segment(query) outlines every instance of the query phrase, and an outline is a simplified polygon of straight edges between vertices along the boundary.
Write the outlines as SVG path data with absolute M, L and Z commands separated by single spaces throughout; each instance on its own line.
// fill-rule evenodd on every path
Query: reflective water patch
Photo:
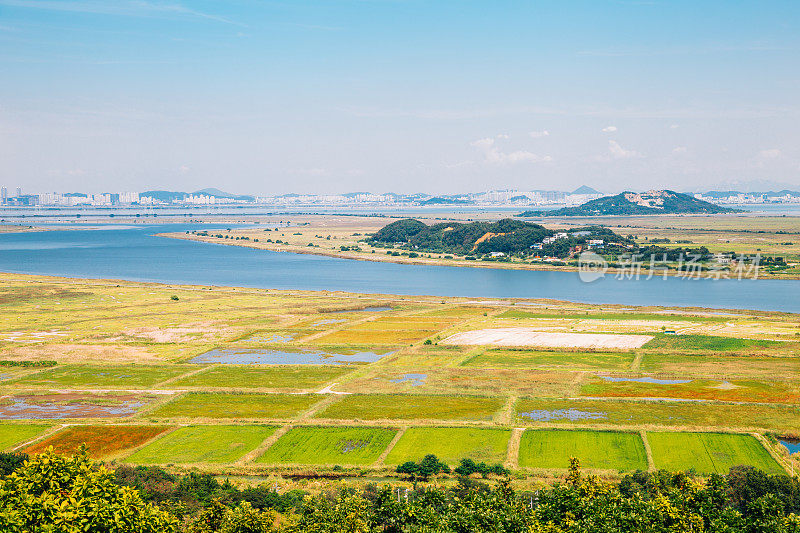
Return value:
M 418 386 L 424 384 L 428 374 L 414 373 L 408 373 L 399 378 L 395 379 L 391 379 L 390 382 L 394 383 L 398 383 L 411 382 L 411 386 Z
M 518 417 L 539 421 L 567 420 L 607 419 L 607 413 L 603 412 L 597 412 L 583 411 L 572 408 L 567 409 L 541 410 L 535 410 L 519 413 Z

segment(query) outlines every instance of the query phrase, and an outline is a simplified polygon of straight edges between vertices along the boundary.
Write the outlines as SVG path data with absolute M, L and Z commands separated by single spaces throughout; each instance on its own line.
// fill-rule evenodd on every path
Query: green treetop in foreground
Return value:
M 770 476 L 751 469 L 733 472 L 727 478 L 716 474 L 704 480 L 683 474 L 638 472 L 617 484 L 582 475 L 575 459 L 564 483 L 532 493 L 518 494 L 510 488 L 507 479 L 500 479 L 494 487 L 463 477 L 455 488 L 427 487 L 411 491 L 389 486 L 366 485 L 363 493 L 348 489 L 311 496 L 280 513 L 270 508 L 258 509 L 247 501 L 227 502 L 214 498 L 193 514 L 172 513 L 146 501 L 147 497 L 135 489 L 118 484 L 113 473 L 90 462 L 84 450 L 69 459 L 47 451 L 18 466 L 7 460 L 11 473 L 0 477 L 0 531 L 12 533 L 140 532 L 235 533 L 299 532 L 396 533 L 448 532 L 544 533 L 690 532 L 800 533 L 800 518 L 786 511 L 800 506 L 800 482 L 787 476 Z M 208 487 L 217 482 L 209 475 Z M 166 506 L 175 502 L 161 501 Z

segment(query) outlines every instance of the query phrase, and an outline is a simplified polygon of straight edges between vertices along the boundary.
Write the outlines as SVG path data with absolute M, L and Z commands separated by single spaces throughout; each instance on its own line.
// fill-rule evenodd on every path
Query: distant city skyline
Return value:
M 758 191 L 800 188 L 800 3 L 792 1 L 710 1 L 456 2 L 374 2 L 352 1 L 269 3 L 252 1 L 0 0 L 0 182 L 11 191 L 139 191 L 161 189 L 192 191 L 214 186 L 239 195 L 336 194 L 348 191 L 447 194 L 498 189 L 571 191 L 584 184 L 602 191 L 665 189 L 694 192 L 722 189 Z
M 118 206 L 136 208 L 146 208 L 166 206 L 178 206 L 255 205 L 281 207 L 412 207 L 456 207 L 469 205 L 487 207 L 573 207 L 604 197 L 604 193 L 586 186 L 582 186 L 573 191 L 541 190 L 524 191 L 511 189 L 437 195 L 421 193 L 409 194 L 379 193 L 365 191 L 331 194 L 235 195 L 213 188 L 189 192 L 157 190 L 92 193 L 76 192 L 51 192 L 23 194 L 18 186 L 14 197 L 9 195 L 6 187 L 0 187 L 0 206 L 10 208 L 101 208 Z M 784 190 L 753 193 L 728 190 L 692 194 L 696 199 L 721 204 L 800 204 L 800 191 Z

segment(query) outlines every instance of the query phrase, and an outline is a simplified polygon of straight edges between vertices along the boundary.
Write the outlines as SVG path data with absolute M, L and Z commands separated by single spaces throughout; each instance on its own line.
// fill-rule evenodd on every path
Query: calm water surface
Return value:
M 610 277 L 591 283 L 582 283 L 576 273 L 410 265 L 347 260 L 320 256 L 286 253 L 157 237 L 152 234 L 163 232 L 181 232 L 194 229 L 216 229 L 211 225 L 165 224 L 147 226 L 105 227 L 103 231 L 87 229 L 10 234 L 0 234 L 0 271 L 72 277 L 120 279 L 151 282 L 309 290 L 333 290 L 364 293 L 480 297 L 552 298 L 590 303 L 608 303 L 632 305 L 694 306 L 800 312 L 800 282 L 788 280 L 686 280 L 678 278 L 643 280 L 617 280 Z

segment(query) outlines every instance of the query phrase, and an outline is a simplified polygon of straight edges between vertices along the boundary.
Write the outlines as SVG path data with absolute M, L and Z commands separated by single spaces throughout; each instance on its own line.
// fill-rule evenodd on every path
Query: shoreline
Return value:
M 377 253 L 347 252 L 289 244 L 277 244 L 260 241 L 223 239 L 207 236 L 179 233 L 158 233 L 154 236 L 215 244 L 245 247 L 276 252 L 283 252 L 323 256 L 343 259 L 413 265 L 496 269 L 579 273 L 579 268 L 575 266 L 565 266 L 512 262 L 501 262 L 489 263 L 481 261 L 470 261 L 455 259 L 443 260 L 445 259 L 419 257 L 415 258 L 391 256 Z M 757 280 L 800 280 L 800 274 L 772 274 L 761 271 L 758 276 L 744 276 L 740 279 Z M 627 274 L 626 269 L 608 268 L 605 274 L 614 276 Z M 705 279 L 716 279 L 713 273 L 705 272 L 692 278 Z M 683 277 L 679 271 L 669 270 L 666 275 L 670 277 Z M 643 264 L 639 278 L 647 278 L 647 272 Z M 651 277 L 665 277 L 663 273 Z M 721 277 L 720 279 L 738 279 Z
M 665 316 L 729 316 L 733 318 L 749 315 L 770 317 L 795 316 L 800 313 L 790 311 L 694 306 L 662 305 L 640 305 L 616 303 L 596 303 L 554 298 L 516 297 L 446 296 L 419 294 L 402 294 L 371 292 L 367 293 L 333 290 L 267 288 L 242 285 L 221 285 L 177 282 L 171 283 L 157 281 L 135 280 L 121 278 L 79 277 L 0 271 L 0 282 L 13 281 L 35 284 L 40 283 L 78 281 L 91 283 L 103 287 L 117 286 L 121 285 L 196 291 L 220 290 L 243 294 L 252 292 L 296 296 L 318 295 L 328 297 L 343 297 L 366 301 L 366 307 L 372 306 L 372 300 L 381 300 L 388 305 L 404 303 L 441 304 L 443 300 L 452 305 L 468 305 L 484 306 L 488 305 L 519 306 L 521 310 L 547 309 L 552 306 L 578 311 L 594 310 L 601 305 L 604 312 L 641 312 L 659 314 Z M 322 313 L 342 312 L 352 309 L 328 309 L 318 311 Z

